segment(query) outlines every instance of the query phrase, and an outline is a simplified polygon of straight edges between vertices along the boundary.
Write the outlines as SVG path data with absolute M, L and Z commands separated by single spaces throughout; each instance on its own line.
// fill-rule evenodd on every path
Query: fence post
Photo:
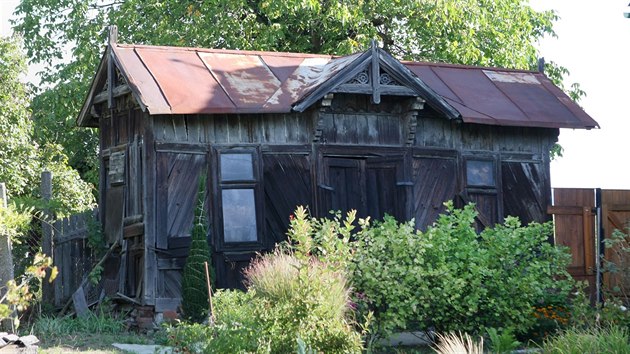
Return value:
M 14 279 L 14 274 L 11 239 L 9 234 L 0 234 L 0 298 L 5 294 L 6 290 L 5 286 L 7 282 Z M 0 208 L 8 207 L 7 193 L 5 184 L 0 182 Z M 13 318 L 2 321 L 3 328 L 13 331 Z
M 53 257 L 53 241 L 52 218 L 51 212 L 47 205 L 43 211 L 42 224 L 42 251 L 45 256 L 49 257 Z M 41 175 L 41 194 L 44 201 L 49 202 L 52 197 L 52 173 L 49 171 L 44 171 Z M 42 295 L 44 303 L 52 303 L 55 297 L 54 294 L 54 288 L 50 282 L 46 280 L 50 276 L 50 272 L 47 270 L 47 276 L 42 285 Z
M 4 287 L 8 281 L 14 279 L 14 274 L 10 235 L 4 235 L 0 234 L 0 287 Z M 0 207 L 7 207 L 8 205 L 7 194 L 6 187 L 4 183 L 0 183 Z M 4 291 L 0 292 L 0 298 L 4 293 Z

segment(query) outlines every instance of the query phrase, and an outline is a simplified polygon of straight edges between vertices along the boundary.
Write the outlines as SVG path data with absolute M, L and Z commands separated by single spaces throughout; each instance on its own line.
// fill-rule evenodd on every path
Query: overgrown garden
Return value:
M 504 223 L 477 233 L 475 229 L 476 212 L 472 204 L 457 210 L 449 203 L 445 214 L 424 232 L 416 230 L 412 221 L 400 223 L 387 216 L 384 221 L 356 220 L 353 212 L 343 217 L 337 214 L 321 219 L 311 218 L 305 208 L 298 208 L 292 218 L 287 242 L 269 254 L 260 256 L 245 272 L 248 291 L 219 291 L 214 297 L 214 323 L 185 323 L 165 326 L 166 342 L 184 351 L 213 353 L 226 352 L 370 352 L 384 350 L 380 343 L 395 333 L 403 331 L 424 332 L 429 340 L 435 339 L 434 334 L 467 333 L 473 338 L 486 337 L 486 348 L 494 352 L 508 352 L 522 346 L 539 347 L 553 354 L 565 346 L 583 347 L 587 338 L 616 350 L 626 350 L 629 346 L 630 316 L 620 302 L 608 301 L 602 306 L 592 307 L 580 285 L 575 283 L 566 271 L 569 260 L 568 252 L 547 242 L 552 225 L 533 223 L 523 227 L 516 218 L 508 218 Z

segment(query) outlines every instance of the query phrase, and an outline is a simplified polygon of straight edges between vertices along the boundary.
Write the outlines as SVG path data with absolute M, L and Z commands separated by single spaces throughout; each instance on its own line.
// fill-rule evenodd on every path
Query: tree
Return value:
M 68 156 L 73 156 L 69 163 L 95 183 L 97 174 L 89 172 L 99 166 L 96 162 L 97 139 L 92 131 L 73 129 L 75 120 L 99 60 L 105 41 L 107 24 L 118 25 L 121 42 L 149 44 L 336 54 L 342 55 L 366 49 L 373 38 L 379 39 L 381 45 L 399 59 L 420 60 L 525 69 L 536 68 L 536 50 L 533 44 L 544 35 L 555 35 L 552 26 L 557 17 L 553 11 L 536 12 L 528 5 L 527 0 L 420 0 L 412 1 L 378 0 L 222 0 L 201 1 L 146 0 L 22 0 L 16 11 L 15 30 L 24 36 L 26 49 L 32 63 L 44 63 L 55 69 L 40 73 L 42 83 L 51 86 L 39 93 L 33 104 L 38 140 L 62 144 Z M 548 67 L 558 83 L 567 70 L 551 63 Z M 71 55 L 69 62 L 61 60 L 68 49 Z
M 0 137 L 0 182 L 6 183 L 7 193 L 12 200 L 31 205 L 37 204 L 39 197 L 39 175 L 44 170 L 52 171 L 54 176 L 53 191 L 53 209 L 59 214 L 66 214 L 85 210 L 93 205 L 94 199 L 91 193 L 93 187 L 81 180 L 77 172 L 68 166 L 67 159 L 60 146 L 52 143 L 46 143 L 39 145 L 33 143 L 34 130 L 29 105 L 29 95 L 26 85 L 20 80 L 26 70 L 26 61 L 21 51 L 19 38 L 0 38 Z

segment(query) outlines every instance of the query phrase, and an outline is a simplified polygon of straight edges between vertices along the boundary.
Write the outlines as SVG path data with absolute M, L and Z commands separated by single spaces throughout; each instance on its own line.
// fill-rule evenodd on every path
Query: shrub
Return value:
M 481 333 L 486 328 L 514 328 L 515 332 L 524 333 L 533 326 L 535 319 L 532 313 L 533 306 L 549 292 L 566 299 L 572 283 L 566 269 L 569 258 L 568 254 L 546 242 L 552 226 L 533 223 L 523 228 L 517 218 L 508 217 L 504 224 L 485 230 L 479 235 L 475 232 L 474 221 L 477 214 L 471 204 L 460 210 L 447 203 L 447 213 L 441 216 L 426 232 L 416 231 L 413 221 L 399 224 L 389 216 L 371 226 L 365 224 L 357 235 L 357 244 L 352 263 L 353 284 L 364 297 L 366 306 L 374 311 L 378 332 L 386 336 L 394 330 L 415 329 L 434 329 L 439 332 L 461 331 L 471 333 Z
M 277 251 L 259 258 L 246 270 L 248 292 L 234 291 L 219 291 L 213 296 L 216 318 L 214 325 L 184 324 L 177 327 L 167 327 L 167 343 L 185 352 L 231 353 L 258 352 L 284 353 L 295 352 L 300 348 L 311 348 L 317 352 L 334 353 L 361 353 L 360 335 L 355 332 L 347 319 L 349 294 L 343 274 L 332 270 L 317 260 L 309 259 L 302 262 L 292 255 Z
M 630 306 L 630 235 L 616 228 L 612 233 L 610 238 L 604 239 L 605 248 L 607 249 L 607 256 L 602 259 L 602 271 L 607 274 L 609 282 L 613 288 L 606 289 L 610 298 L 616 298 L 626 306 Z M 626 226 L 626 231 L 630 231 L 630 226 Z
M 261 324 L 255 311 L 260 305 L 259 301 L 253 296 L 254 292 L 247 293 L 237 290 L 223 290 L 215 293 L 213 297 L 216 319 L 214 325 L 209 326 L 204 324 L 181 324 L 175 328 L 169 325 L 165 326 L 166 344 L 173 346 L 180 352 L 223 353 L 265 352 L 265 344 L 259 341 Z
M 197 202 L 195 210 L 194 223 L 192 232 L 190 252 L 187 258 L 182 277 L 182 308 L 185 316 L 193 321 L 199 322 L 203 320 L 208 311 L 209 304 L 208 297 L 205 264 L 207 262 L 210 268 L 211 262 L 211 255 L 207 241 L 208 227 L 205 207 L 205 187 L 206 179 L 203 173 L 199 180 L 199 185 Z M 211 273 L 211 280 L 215 276 Z

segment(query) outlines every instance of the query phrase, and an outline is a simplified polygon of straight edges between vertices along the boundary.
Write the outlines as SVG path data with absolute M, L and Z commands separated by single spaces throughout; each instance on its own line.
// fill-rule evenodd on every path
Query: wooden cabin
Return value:
M 107 241 L 121 245 L 104 273 L 109 294 L 121 294 L 157 311 L 176 310 L 181 300 L 181 272 L 188 253 L 198 177 L 202 171 L 207 172 L 209 235 L 218 287 L 240 287 L 241 271 L 256 253 L 272 249 L 277 242 L 284 240 L 290 216 L 297 205 L 308 205 L 312 214 L 323 217 L 330 210 L 358 209 L 358 215 L 379 218 L 388 213 L 401 220 L 414 218 L 421 229 L 432 223 L 443 209 L 443 201 L 454 200 L 458 204 L 476 202 L 480 228 L 499 222 L 507 215 L 516 215 L 524 222 L 549 220 L 546 210 L 550 202 L 549 152 L 562 128 L 594 129 L 598 125 L 541 72 L 417 62 L 401 62 L 375 46 L 364 52 L 342 57 L 293 53 L 241 51 L 117 44 L 113 36 L 97 70 L 77 124 L 100 129 L 100 210 Z

